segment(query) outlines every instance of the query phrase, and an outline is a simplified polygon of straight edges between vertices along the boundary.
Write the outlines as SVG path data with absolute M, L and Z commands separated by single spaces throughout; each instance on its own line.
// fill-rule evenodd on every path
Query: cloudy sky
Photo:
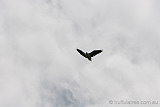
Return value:
M 85 0 L 0 0 L 0 107 L 125 107 L 159 107 L 160 103 L 160 29 L 160 0 Z M 76 47 L 88 52 L 94 49 L 103 49 L 102 53 L 94 57 L 92 62 L 89 61 L 81 56 L 76 50 Z M 159 104 L 114 104 L 117 101 L 159 101 Z

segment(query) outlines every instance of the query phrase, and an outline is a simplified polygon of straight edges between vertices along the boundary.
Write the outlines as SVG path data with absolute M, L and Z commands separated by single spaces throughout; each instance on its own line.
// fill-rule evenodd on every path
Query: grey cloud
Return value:
M 160 55 L 159 18 L 159 2 L 155 0 L 136 0 L 132 1 L 124 0 L 121 1 L 117 0 L 67 0 L 47 0 L 2 0 L 0 3 L 0 57 L 0 106 L 3 107 L 71 107 L 102 107 L 111 106 L 108 101 L 111 100 L 159 100 L 160 98 L 157 94 L 160 89 L 159 82 L 160 60 L 159 53 Z M 83 49 L 85 51 L 91 51 L 94 49 L 103 49 L 103 53 L 95 58 L 90 62 L 79 56 L 75 49 L 77 48 Z M 136 106 L 146 107 L 146 105 L 130 105 L 138 107 Z

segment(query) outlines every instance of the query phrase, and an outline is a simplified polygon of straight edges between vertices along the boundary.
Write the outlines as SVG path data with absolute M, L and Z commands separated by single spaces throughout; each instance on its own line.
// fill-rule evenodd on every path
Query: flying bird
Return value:
M 86 58 L 89 58 L 87 59 L 91 61 L 91 57 L 92 57 L 102 52 L 102 50 L 93 50 L 92 52 L 88 53 L 87 52 L 85 53 L 79 49 L 76 50 L 80 53 L 80 54 Z

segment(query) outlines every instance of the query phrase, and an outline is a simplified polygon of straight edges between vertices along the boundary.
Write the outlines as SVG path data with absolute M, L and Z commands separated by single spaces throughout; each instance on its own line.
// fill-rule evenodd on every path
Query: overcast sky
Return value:
M 0 107 L 125 107 L 159 107 L 160 103 L 160 29 L 160 0 L 75 0 L 0 0 Z M 91 62 L 80 55 L 75 48 L 79 48 L 86 52 L 89 52 L 95 49 L 103 49 L 102 53 L 94 57 Z M 116 101 L 159 101 L 159 104 L 110 104 L 109 100 Z

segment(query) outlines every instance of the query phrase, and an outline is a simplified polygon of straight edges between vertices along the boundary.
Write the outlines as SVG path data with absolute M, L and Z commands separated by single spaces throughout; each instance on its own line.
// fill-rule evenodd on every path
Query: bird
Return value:
M 102 52 L 102 50 L 93 50 L 92 52 L 88 53 L 86 51 L 86 53 L 81 50 L 77 48 L 77 50 L 79 53 L 90 61 L 92 61 L 91 57 L 92 57 Z

